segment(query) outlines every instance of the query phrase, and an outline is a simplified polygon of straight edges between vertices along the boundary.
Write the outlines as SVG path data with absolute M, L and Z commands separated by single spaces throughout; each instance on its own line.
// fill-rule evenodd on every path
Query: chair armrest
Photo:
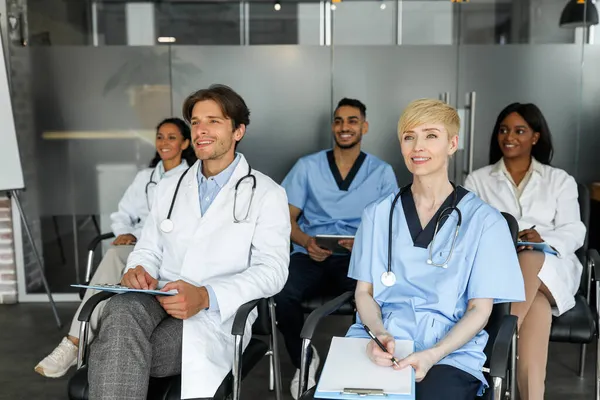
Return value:
M 94 251 L 98 244 L 104 240 L 108 239 L 113 238 L 115 237 L 114 233 L 110 232 L 109 233 L 105 233 L 100 235 L 96 237 L 89 243 L 88 247 L 88 251 Z
M 597 249 L 588 249 L 588 262 L 591 262 L 592 272 L 592 280 L 595 281 L 595 287 L 590 287 L 590 290 L 596 292 L 596 304 L 590 301 L 590 306 L 594 315 L 596 319 L 596 324 L 599 325 L 598 317 L 600 310 L 600 255 Z M 596 326 L 596 330 L 600 330 L 600 326 Z
M 600 281 L 600 255 L 597 249 L 588 249 L 588 258 L 592 263 L 593 279 L 597 280 L 595 281 Z
M 118 293 L 106 292 L 108 291 L 103 291 L 98 293 L 93 296 L 87 301 L 86 301 L 81 310 L 78 317 L 78 321 L 85 322 L 89 322 L 91 316 L 93 311 L 99 303 L 103 301 L 108 299 Z
M 515 333 L 517 329 L 517 316 L 508 315 L 504 316 L 492 348 L 492 352 L 489 363 L 490 369 L 490 375 L 493 377 L 506 378 L 506 373 L 508 368 L 511 351 L 511 344 Z
M 231 331 L 232 335 L 238 335 L 242 336 L 244 334 L 246 322 L 251 311 L 256 307 L 258 303 L 261 299 L 256 299 L 248 302 L 240 306 L 236 312 L 233 323 Z
M 301 332 L 301 338 L 311 340 L 318 325 L 322 318 L 331 314 L 336 311 L 346 303 L 352 300 L 354 293 L 353 291 L 348 291 L 324 304 L 310 313 L 305 322 Z

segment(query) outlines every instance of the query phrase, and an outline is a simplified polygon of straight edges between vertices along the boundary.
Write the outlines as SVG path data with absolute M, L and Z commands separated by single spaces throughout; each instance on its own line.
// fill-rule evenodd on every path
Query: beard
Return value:
M 337 146 L 342 149 L 350 149 L 360 144 L 362 139 L 362 131 L 360 131 L 360 132 L 356 134 L 355 139 L 353 142 L 347 143 L 340 143 L 336 134 L 334 134 L 334 139 Z

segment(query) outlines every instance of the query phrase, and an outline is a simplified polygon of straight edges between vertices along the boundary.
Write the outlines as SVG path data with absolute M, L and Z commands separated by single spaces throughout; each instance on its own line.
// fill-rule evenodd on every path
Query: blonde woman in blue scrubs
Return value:
M 455 187 L 448 179 L 448 161 L 457 149 L 460 120 L 455 109 L 440 101 L 423 99 L 411 103 L 401 116 L 398 127 L 402 156 L 413 177 L 412 184 L 369 205 L 363 213 L 361 225 L 356 234 L 348 277 L 358 280 L 355 294 L 358 313 L 357 323 L 350 328 L 346 336 L 369 338 L 361 324 L 365 323 L 392 354 L 396 339 L 414 340 L 415 351 L 393 368 L 415 368 L 416 400 L 471 400 L 489 386 L 481 371 L 485 361 L 484 349 L 489 336 L 484 330 L 494 303 L 523 301 L 525 297 L 523 280 L 514 246 L 507 223 L 499 212 L 462 187 Z M 382 351 L 371 341 L 366 348 L 369 358 L 378 365 L 392 367 L 391 355 Z M 395 198 L 392 223 L 392 261 L 388 272 L 388 244 L 391 207 Z M 438 220 L 439 228 L 434 242 L 433 238 Z M 452 246 L 457 227 L 458 235 Z

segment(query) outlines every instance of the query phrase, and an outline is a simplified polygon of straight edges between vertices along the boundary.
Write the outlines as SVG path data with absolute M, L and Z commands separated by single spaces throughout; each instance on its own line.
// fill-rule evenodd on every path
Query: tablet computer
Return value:
M 349 250 L 338 244 L 338 241 L 348 239 L 354 239 L 354 236 L 344 235 L 316 235 L 316 243 L 318 246 L 329 250 L 336 254 L 350 254 Z

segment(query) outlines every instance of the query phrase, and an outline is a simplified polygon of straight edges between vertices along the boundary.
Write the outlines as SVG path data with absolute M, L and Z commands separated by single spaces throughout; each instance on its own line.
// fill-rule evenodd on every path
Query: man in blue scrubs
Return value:
M 281 184 L 287 192 L 292 226 L 291 236 L 293 247 L 289 269 L 289 277 L 283 291 L 276 296 L 278 326 L 284 337 L 287 350 L 297 370 L 291 384 L 292 398 L 297 398 L 301 350 L 300 334 L 304 321 L 301 302 L 325 291 L 333 296 L 355 288 L 356 281 L 347 277 L 353 240 L 346 240 L 339 243 L 349 251 L 337 254 L 317 246 L 315 236 L 320 234 L 354 236 L 358 228 L 364 208 L 370 203 L 395 191 L 398 186 L 392 167 L 376 157 L 361 151 L 361 140 L 368 130 L 365 105 L 357 100 L 344 98 L 337 105 L 332 126 L 334 144 L 333 149 L 322 151 L 300 158 Z M 315 384 L 315 374 L 319 361 L 315 349 L 309 369 L 309 388 Z

